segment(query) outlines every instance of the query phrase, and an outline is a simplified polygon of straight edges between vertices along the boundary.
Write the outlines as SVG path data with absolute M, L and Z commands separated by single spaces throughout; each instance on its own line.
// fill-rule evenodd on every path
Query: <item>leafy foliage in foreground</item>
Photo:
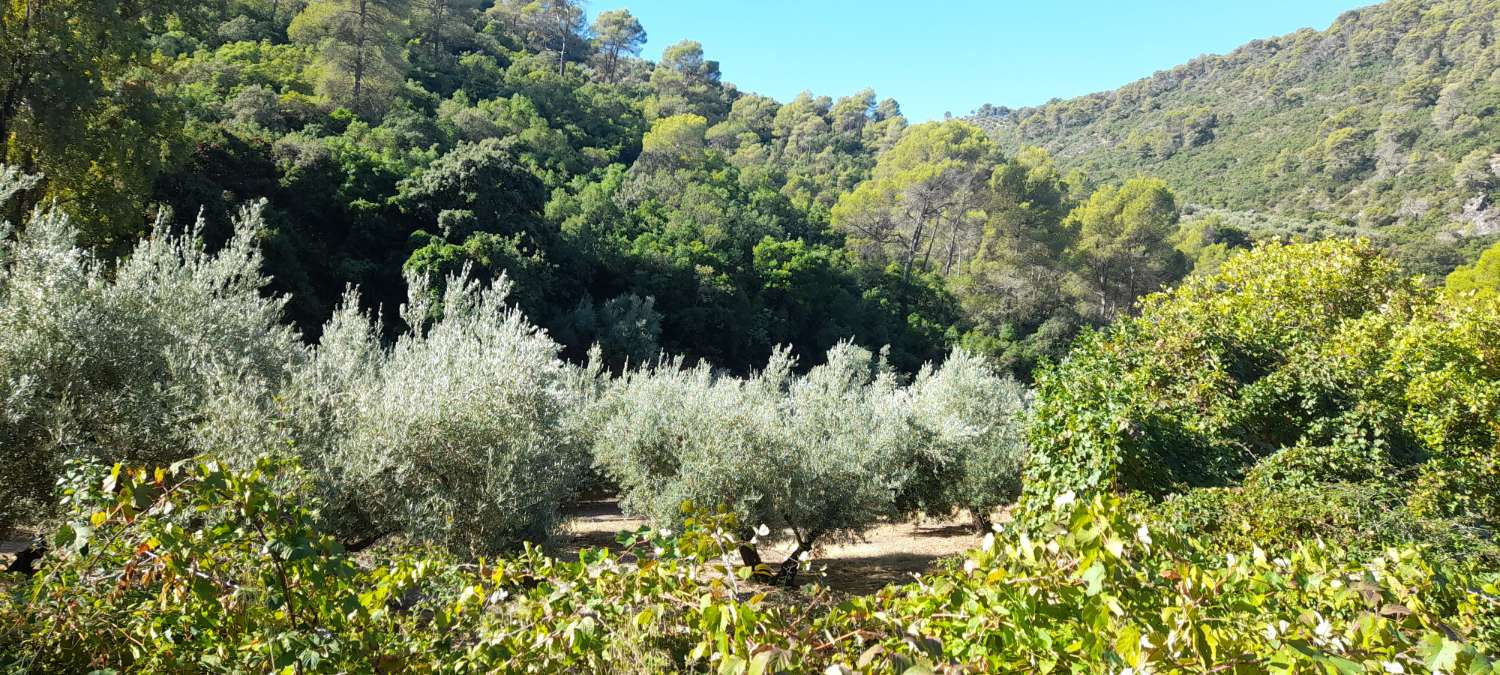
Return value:
M 65 492 L 70 522 L 55 534 L 56 550 L 34 582 L 14 584 L 0 599 L 0 668 L 50 671 L 110 668 L 131 672 L 553 672 L 565 670 L 765 672 L 1007 672 L 1094 669 L 1176 672 L 1231 668 L 1278 672 L 1492 672 L 1500 625 L 1500 596 L 1493 577 L 1453 568 L 1438 574 L 1416 549 L 1394 550 L 1362 563 L 1324 545 L 1305 545 L 1274 558 L 1256 548 L 1229 557 L 1205 553 L 1197 542 L 1151 530 L 1109 498 L 1054 503 L 1067 516 L 1036 539 L 1014 530 L 991 537 L 958 568 L 871 596 L 840 601 L 815 588 L 806 597 L 767 595 L 727 562 L 738 543 L 732 517 L 694 515 L 672 536 L 645 531 L 623 539 L 623 552 L 584 551 L 576 563 L 550 559 L 531 549 L 519 557 L 460 564 L 422 550 L 360 566 L 315 526 L 316 513 L 287 499 L 275 486 L 297 475 L 282 463 L 266 460 L 240 473 L 212 464 L 183 464 L 160 470 L 76 468 Z

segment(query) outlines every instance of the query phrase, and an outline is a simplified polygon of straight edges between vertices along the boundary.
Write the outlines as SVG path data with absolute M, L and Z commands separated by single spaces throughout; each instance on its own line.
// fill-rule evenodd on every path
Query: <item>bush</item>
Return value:
M 1393 275 L 1393 266 L 1362 243 L 1267 246 L 1227 261 L 1216 276 L 1196 277 L 1177 290 L 1148 298 L 1141 317 L 1086 339 L 1066 363 L 1043 377 L 1030 439 L 1035 444 L 1026 489 L 1038 503 L 1068 486 L 1174 497 L 1157 510 L 1161 522 L 1222 548 L 1261 547 L 1283 551 L 1313 538 L 1372 555 L 1396 543 L 1427 545 L 1436 559 L 1494 563 L 1500 550 L 1492 537 L 1500 518 L 1500 465 L 1495 454 L 1500 435 L 1500 303 L 1493 298 L 1428 289 Z
M 1359 439 L 1339 439 L 1343 441 L 1324 446 L 1298 445 L 1284 449 L 1260 461 L 1246 473 L 1244 486 L 1264 491 L 1274 491 L 1279 489 L 1308 487 L 1337 482 L 1363 482 L 1392 475 L 1396 470 L 1376 447 Z
M 1493 569 L 1500 565 L 1500 546 L 1481 530 L 1461 521 L 1425 516 L 1408 506 L 1410 475 L 1402 475 L 1399 479 L 1288 485 L 1272 488 L 1256 485 L 1239 488 L 1203 488 L 1172 496 L 1150 510 L 1153 526 L 1197 539 L 1206 549 L 1220 555 L 1258 547 L 1273 555 L 1281 555 L 1312 542 L 1321 542 L 1348 553 L 1354 559 L 1374 559 L 1393 547 L 1421 547 L 1428 559 L 1443 570 L 1476 567 Z
M 1371 389 L 1385 394 L 1386 417 L 1400 421 L 1400 429 L 1418 441 L 1425 457 L 1412 505 L 1425 514 L 1460 517 L 1475 516 L 1492 528 L 1500 525 L 1500 349 L 1500 296 L 1434 295 L 1430 302 L 1414 304 L 1408 314 L 1397 315 L 1371 328 L 1369 342 L 1378 346 L 1379 359 L 1345 359 L 1354 369 L 1348 380 L 1369 382 Z
M 1028 433 L 1034 449 L 1027 470 L 1027 490 L 1045 503 L 1061 491 L 1103 488 L 1163 495 L 1189 487 L 1233 485 L 1257 461 L 1299 441 L 1319 446 L 1349 432 L 1340 416 L 1359 409 L 1345 388 L 1329 381 L 1329 365 L 1308 357 L 1326 345 L 1344 326 L 1413 292 L 1411 283 L 1368 243 L 1328 241 L 1309 244 L 1267 244 L 1227 260 L 1216 274 L 1189 277 L 1180 287 L 1144 299 L 1140 316 L 1083 338 L 1066 360 L 1039 377 L 1037 410 Z M 1389 451 L 1399 454 L 1409 439 L 1388 437 Z
M 172 236 L 163 223 L 124 260 L 114 267 L 76 246 L 77 232 L 67 216 L 56 210 L 38 211 L 12 240 L 9 223 L 0 229 L 0 394 L 0 530 L 48 515 L 51 491 L 67 460 L 167 463 L 205 450 L 206 420 L 225 397 L 265 402 L 305 356 L 294 332 L 280 322 L 285 299 L 264 297 L 258 243 L 263 230 L 257 206 L 240 212 L 233 237 L 218 254 L 207 253 L 198 238 L 202 222 L 183 236 Z M 0 178 L 0 204 L 25 180 L 8 169 Z
M 1030 440 L 1036 444 L 1027 489 L 1042 498 L 1061 490 L 1103 487 L 1163 495 L 1194 487 L 1236 485 L 1264 458 L 1263 475 L 1290 461 L 1311 482 L 1360 480 L 1416 465 L 1417 485 L 1409 501 L 1421 514 L 1476 519 L 1489 528 L 1500 522 L 1500 467 L 1493 451 L 1500 439 L 1500 356 L 1492 347 L 1500 341 L 1500 303 L 1492 298 L 1430 290 L 1401 275 L 1366 243 L 1322 242 L 1313 244 L 1263 246 L 1227 261 L 1216 275 L 1190 278 L 1181 288 L 1147 298 L 1140 317 L 1085 339 L 1066 362 L 1043 376 Z
M 57 545 L 37 577 L 0 595 L 0 669 L 57 672 L 104 669 L 128 672 L 700 672 L 981 672 L 1104 671 L 1450 672 L 1491 673 L 1500 627 L 1500 592 L 1492 571 L 1481 575 L 1455 568 L 1439 573 L 1419 549 L 1402 548 L 1362 561 L 1335 547 L 1309 543 L 1277 556 L 1255 548 L 1207 556 L 1199 542 L 1154 529 L 1108 498 L 1055 503 L 1065 517 L 1032 539 L 1022 530 L 999 531 L 956 567 L 912 584 L 838 602 L 820 590 L 796 596 L 750 592 L 748 568 L 731 569 L 727 559 L 739 544 L 734 517 L 690 513 L 675 537 L 644 530 L 621 539 L 621 552 L 583 551 L 576 562 L 555 561 L 530 549 L 514 557 L 461 566 L 430 550 L 356 563 L 318 527 L 313 508 L 288 499 L 278 486 L 300 480 L 293 466 L 262 459 L 250 470 L 234 471 L 210 464 L 182 464 L 157 471 L 79 468 L 67 486 L 67 523 L 53 535 Z
M 1486 249 L 1474 263 L 1458 267 L 1446 279 L 1445 287 L 1455 292 L 1473 292 L 1481 296 L 1495 297 L 1500 294 L 1500 242 Z
M 939 368 L 926 367 L 909 387 L 899 387 L 882 362 L 865 350 L 844 343 L 829 352 L 826 362 L 797 377 L 787 351 L 778 351 L 763 371 L 745 379 L 717 375 L 705 365 L 687 370 L 676 360 L 628 373 L 596 406 L 595 459 L 620 486 L 624 506 L 666 526 L 677 520 L 681 503 L 716 504 L 736 514 L 747 538 L 756 524 L 767 526 L 761 537 L 787 529 L 803 551 L 826 539 L 855 534 L 881 519 L 921 511 L 940 515 L 967 508 L 985 530 L 992 512 L 1018 497 L 1024 448 L 1021 432 L 1027 393 L 1018 383 L 997 374 L 978 358 L 958 350 Z

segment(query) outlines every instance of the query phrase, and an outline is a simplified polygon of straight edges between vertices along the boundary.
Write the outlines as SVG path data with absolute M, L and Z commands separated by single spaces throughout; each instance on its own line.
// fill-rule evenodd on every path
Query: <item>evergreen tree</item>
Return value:
M 602 59 L 601 70 L 607 82 L 617 82 L 620 60 L 625 55 L 639 55 L 642 47 L 647 42 L 647 35 L 640 23 L 627 9 L 603 11 L 593 23 L 592 30 L 596 47 Z
M 407 29 L 403 19 L 411 9 L 409 0 L 315 0 L 297 17 L 289 29 L 290 38 L 299 43 L 315 46 L 318 52 L 319 91 L 331 101 L 366 117 L 376 117 L 383 111 L 389 95 L 402 85 L 407 66 L 403 48 Z
M 667 47 L 649 80 L 655 99 L 649 103 L 648 115 L 658 118 L 681 114 L 696 114 L 717 122 L 727 114 L 730 101 L 726 100 L 718 62 L 705 59 L 702 45 L 696 41 L 686 40 Z
M 413 28 L 431 60 L 436 63 L 444 53 L 456 45 L 473 40 L 474 34 L 473 24 L 484 0 L 413 0 L 415 15 Z
M 1081 282 L 1086 290 L 1085 313 L 1100 322 L 1108 322 L 1128 311 L 1136 298 L 1182 276 L 1186 264 L 1181 254 L 1171 245 L 1170 238 L 1176 232 L 1179 212 L 1175 197 L 1162 180 L 1137 177 L 1116 188 L 1107 186 L 1095 192 L 1087 202 L 1070 214 L 1069 222 L 1080 231 L 1074 251 L 1080 270 Z
M 881 156 L 871 179 L 840 199 L 833 211 L 833 224 L 845 233 L 851 246 L 869 261 L 894 263 L 900 266 L 904 280 L 909 280 L 914 270 L 931 270 L 947 275 L 962 268 L 979 238 L 979 222 L 973 215 L 984 193 L 984 182 L 999 155 L 980 129 L 963 122 L 928 123 L 911 129 L 893 149 Z

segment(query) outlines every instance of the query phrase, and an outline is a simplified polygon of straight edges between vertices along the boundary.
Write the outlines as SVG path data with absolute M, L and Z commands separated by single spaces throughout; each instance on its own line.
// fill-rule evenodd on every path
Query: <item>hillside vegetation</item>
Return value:
M 1050 151 L 1064 168 L 1083 168 L 1100 179 L 1116 180 L 1144 173 L 1164 178 L 1190 203 L 1239 211 L 1254 211 L 1306 221 L 1328 221 L 1409 241 L 1500 235 L 1500 4 L 1491 0 L 1394 1 L 1344 13 L 1325 32 L 1306 29 L 1285 36 L 1253 41 L 1224 56 L 1205 56 L 1112 91 L 1015 110 L 985 106 L 971 119 L 991 132 L 1008 152 L 1035 145 Z
M 215 256 L 186 239 L 159 236 L 140 244 L 113 279 L 76 246 L 67 217 L 45 212 L 0 251 L 6 332 L 0 348 L 7 416 L 1 420 L 3 522 L 44 528 L 48 551 L 31 577 L 0 575 L 0 667 L 23 673 L 105 668 L 133 672 L 562 672 L 574 670 L 785 672 L 1035 671 L 1104 669 L 1490 673 L 1500 638 L 1497 444 L 1500 439 L 1500 302 L 1493 294 L 1423 287 L 1365 242 L 1270 245 L 1228 257 L 1217 272 L 1145 299 L 1142 314 L 1086 337 L 1059 366 L 1042 370 L 1035 398 L 962 351 L 904 382 L 881 357 L 845 343 L 801 376 L 784 352 L 745 379 L 668 361 L 615 376 L 558 360 L 560 347 L 503 302 L 505 289 L 449 278 L 441 317 L 428 321 L 425 283 L 413 276 L 408 334 L 383 345 L 351 296 L 311 349 L 274 324 L 252 246 L 263 225 L 247 211 L 231 246 Z M 912 584 L 853 599 L 793 586 L 819 544 L 916 512 L 989 514 L 1019 497 L 1008 524 L 993 527 L 980 549 Z M 564 563 L 535 548 L 555 533 L 561 507 L 590 482 L 611 484 L 653 525 Z M 790 538 L 796 550 L 776 571 L 760 562 L 757 545 Z

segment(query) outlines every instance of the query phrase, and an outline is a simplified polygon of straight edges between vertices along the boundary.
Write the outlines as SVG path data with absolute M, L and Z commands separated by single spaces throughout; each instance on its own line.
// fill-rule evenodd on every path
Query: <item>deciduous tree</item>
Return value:
M 1496 244 L 1483 252 L 1477 261 L 1469 265 L 1461 266 L 1447 277 L 1446 285 L 1449 289 L 1460 292 L 1472 291 L 1482 296 L 1500 296 L 1500 244 Z

